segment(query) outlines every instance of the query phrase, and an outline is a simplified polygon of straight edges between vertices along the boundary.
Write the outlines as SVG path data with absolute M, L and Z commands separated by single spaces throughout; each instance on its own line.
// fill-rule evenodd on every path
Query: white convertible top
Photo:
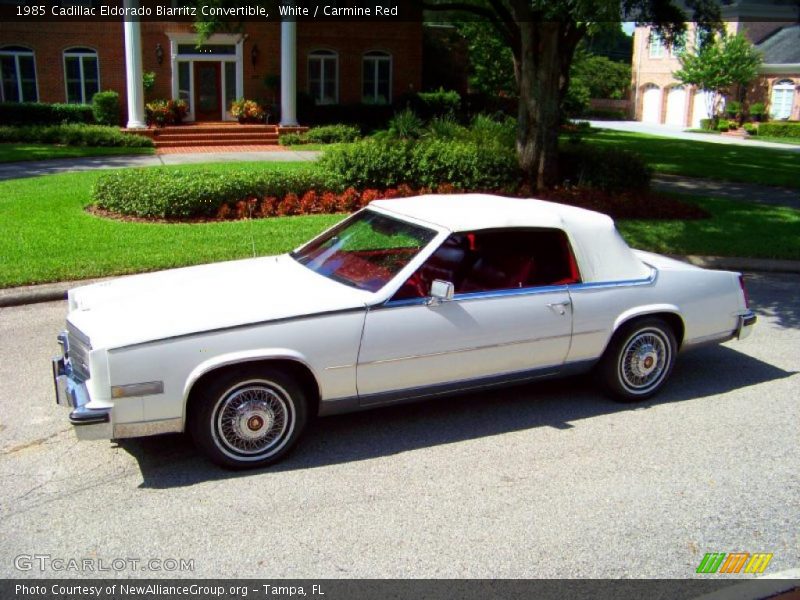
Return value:
M 384 211 L 429 223 L 453 232 L 526 227 L 557 228 L 565 231 L 570 239 L 584 282 L 601 282 L 642 279 L 650 276 L 651 268 L 638 259 L 618 233 L 611 218 L 604 214 L 571 206 L 535 199 L 510 198 L 483 194 L 453 194 L 449 195 L 430 195 L 388 200 L 376 200 L 369 205 Z

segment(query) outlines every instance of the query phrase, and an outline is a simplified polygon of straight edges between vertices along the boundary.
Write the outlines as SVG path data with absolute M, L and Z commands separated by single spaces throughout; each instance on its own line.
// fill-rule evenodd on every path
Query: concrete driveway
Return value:
M 592 127 L 628 132 L 639 133 L 657 136 L 714 143 L 778 149 L 793 152 L 800 152 L 800 145 L 788 144 L 760 141 L 756 139 L 688 132 L 683 128 L 667 125 L 643 123 L 638 121 L 611 121 L 589 120 Z
M 113 443 L 76 441 L 67 424 L 66 411 L 54 405 L 49 361 L 67 309 L 64 302 L 0 309 L 0 528 L 0 577 L 92 576 L 96 573 L 17 569 L 31 554 L 128 566 L 99 574 L 115 576 L 280 577 L 637 577 L 690 578 L 706 552 L 774 552 L 767 574 L 800 566 L 800 493 L 797 390 L 800 383 L 800 278 L 795 275 L 750 276 L 750 294 L 761 316 L 754 335 L 745 340 L 681 355 L 671 384 L 656 400 L 628 407 L 606 400 L 583 380 L 555 382 L 318 420 L 290 459 L 272 469 L 242 473 L 223 472 L 201 459 L 182 435 Z M 185 570 L 158 570 L 169 559 L 184 560 Z

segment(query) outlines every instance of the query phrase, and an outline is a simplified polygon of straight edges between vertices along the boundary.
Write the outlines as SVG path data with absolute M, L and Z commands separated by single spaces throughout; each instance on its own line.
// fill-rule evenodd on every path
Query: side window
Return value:
M 443 243 L 435 253 L 409 278 L 395 295 L 394 299 L 403 299 L 428 297 L 432 281 L 438 279 L 453 282 L 456 294 L 484 292 L 575 283 L 580 282 L 580 276 L 567 236 L 563 231 L 554 229 L 527 229 L 523 230 L 493 230 L 454 234 Z

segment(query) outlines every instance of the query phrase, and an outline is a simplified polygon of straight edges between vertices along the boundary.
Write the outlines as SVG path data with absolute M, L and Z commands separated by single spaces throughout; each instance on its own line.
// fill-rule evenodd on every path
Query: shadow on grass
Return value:
M 619 404 L 606 399 L 588 384 L 588 378 L 576 378 L 539 383 L 490 392 L 469 394 L 347 415 L 319 419 L 313 422 L 294 452 L 281 463 L 266 469 L 242 472 L 225 471 L 207 462 L 195 451 L 187 435 L 173 435 L 119 441 L 120 446 L 138 461 L 143 477 L 141 487 L 158 489 L 188 486 L 205 481 L 254 476 L 268 476 L 272 472 L 310 469 L 383 457 L 430 447 L 543 427 L 565 430 L 579 425 L 581 421 L 605 415 L 633 410 L 645 410 L 661 404 L 698 400 L 746 387 L 788 377 L 791 373 L 724 346 L 696 350 L 681 357 L 676 366 L 671 385 L 655 398 L 643 403 L 632 405 Z

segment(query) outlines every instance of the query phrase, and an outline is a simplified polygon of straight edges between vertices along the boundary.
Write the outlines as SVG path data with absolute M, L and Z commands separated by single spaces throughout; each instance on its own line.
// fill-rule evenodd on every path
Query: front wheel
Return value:
M 615 399 L 624 402 L 635 402 L 651 397 L 663 387 L 673 368 L 677 350 L 676 338 L 670 326 L 660 318 L 642 318 L 622 326 L 613 337 L 598 367 L 598 373 L 605 391 Z
M 226 468 L 239 469 L 255 468 L 277 462 L 291 450 L 305 427 L 307 419 L 307 404 L 302 388 L 291 378 L 279 371 L 271 369 L 248 368 L 243 370 L 225 373 L 200 391 L 189 417 L 188 428 L 196 445 L 212 461 Z

